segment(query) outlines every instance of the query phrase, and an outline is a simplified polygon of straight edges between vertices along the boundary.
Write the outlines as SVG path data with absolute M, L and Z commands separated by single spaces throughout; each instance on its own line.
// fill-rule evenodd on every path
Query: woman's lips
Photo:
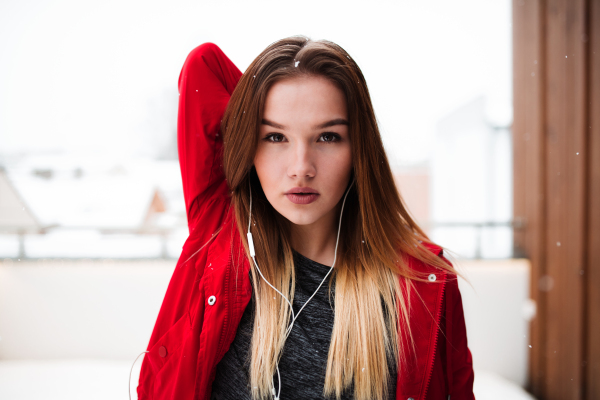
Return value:
M 307 204 L 311 203 L 315 201 L 319 195 L 318 191 L 310 187 L 306 186 L 296 187 L 290 189 L 284 193 L 290 201 L 296 204 Z
M 320 194 L 310 193 L 304 194 L 294 193 L 290 193 L 285 196 L 292 202 L 296 204 L 307 204 L 311 203 L 315 201 L 319 195 Z
M 297 204 L 309 204 L 316 200 L 319 195 L 315 193 L 290 193 L 286 194 L 286 196 L 290 202 Z

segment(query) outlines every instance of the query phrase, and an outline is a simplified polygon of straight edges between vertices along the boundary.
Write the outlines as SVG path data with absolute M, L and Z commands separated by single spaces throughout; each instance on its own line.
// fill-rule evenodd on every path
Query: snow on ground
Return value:
M 134 360 L 128 361 L 96 360 L 51 360 L 37 361 L 17 360 L 11 361 L 3 359 L 0 363 L 0 398 L 4 400 L 78 400 L 82 399 L 93 400 L 111 400 L 128 399 L 127 390 L 130 370 Z M 475 371 L 474 393 L 477 400 L 534 400 L 536 399 L 519 386 L 495 374 L 482 371 Z M 136 390 L 141 362 L 141 358 L 134 364 L 131 382 L 131 393 L 132 399 L 137 399 Z
M 479 371 L 475 371 L 474 392 L 477 400 L 535 400 L 535 398 L 521 387 L 510 381 L 496 374 L 484 371 Z
M 36 400 L 40 399 L 49 400 L 111 400 L 128 399 L 127 389 L 131 363 L 126 361 L 97 360 L 0 360 L 0 399 L 7 400 Z M 136 390 L 141 363 L 139 359 L 135 366 L 132 376 L 132 398 L 137 399 Z

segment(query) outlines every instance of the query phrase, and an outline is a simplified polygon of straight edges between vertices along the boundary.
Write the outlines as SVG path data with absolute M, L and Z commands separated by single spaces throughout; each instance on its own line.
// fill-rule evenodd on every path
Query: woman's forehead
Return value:
M 333 82 L 323 76 L 309 76 L 283 80 L 274 84 L 268 92 L 263 113 L 264 119 L 274 124 L 267 124 L 284 130 L 290 125 L 295 125 L 299 124 L 316 128 L 321 125 L 335 119 L 347 120 L 347 109 L 345 95 Z

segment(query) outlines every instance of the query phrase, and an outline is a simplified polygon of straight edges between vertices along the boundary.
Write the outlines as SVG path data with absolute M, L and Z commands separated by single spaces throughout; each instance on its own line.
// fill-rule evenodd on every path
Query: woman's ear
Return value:
M 260 180 L 256 171 L 254 164 L 253 163 L 250 169 L 249 174 L 249 175 L 251 182 L 255 183 L 260 190 L 262 191 L 262 187 L 260 183 Z
M 355 180 L 355 176 L 354 171 L 352 168 L 349 181 L 348 186 L 349 187 L 356 183 Z

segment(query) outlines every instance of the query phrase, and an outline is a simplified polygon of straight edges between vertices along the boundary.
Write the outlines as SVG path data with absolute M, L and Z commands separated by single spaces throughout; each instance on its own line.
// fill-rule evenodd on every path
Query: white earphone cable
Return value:
M 285 299 L 289 306 L 292 314 L 292 319 L 290 325 L 286 329 L 284 341 L 289 337 L 295 321 L 306 306 L 319 290 L 333 269 L 337 258 L 337 252 L 341 227 L 342 216 L 347 196 L 354 182 L 354 179 L 346 191 L 341 209 L 338 226 L 338 230 L 334 254 L 334 260 L 332 265 L 327 273 L 315 291 L 299 310 L 297 314 L 294 313 L 292 305 L 288 298 L 286 297 L 267 280 L 261 272 L 255 259 L 255 252 L 252 235 L 250 231 L 251 223 L 252 201 L 252 190 L 250 181 L 249 180 L 250 197 L 249 220 L 247 236 L 248 238 L 248 244 L 251 257 L 262 279 L 281 296 Z M 272 393 L 274 397 L 274 400 L 280 400 L 281 384 L 280 372 L 278 367 L 278 363 L 276 360 L 276 367 L 278 378 L 278 389 L 276 395 L 273 378 L 272 379 Z
M 295 321 L 298 317 L 302 311 L 310 301 L 314 297 L 329 275 L 332 272 L 336 262 L 337 256 L 337 250 L 339 242 L 339 237 L 341 229 L 342 214 L 344 208 L 347 195 L 354 182 L 354 180 L 348 188 L 343 200 L 338 226 L 338 231 L 336 239 L 336 243 L 334 253 L 334 260 L 332 265 L 327 273 L 313 294 L 303 305 L 295 316 L 286 332 L 286 339 L 291 331 L 291 330 Z
M 132 365 L 130 370 L 129 381 L 128 393 L 129 395 L 129 400 L 131 400 L 131 379 L 133 368 L 135 364 L 141 355 L 148 353 L 150 352 L 148 351 L 144 351 L 137 356 Z
M 292 305 L 290 301 L 276 288 L 265 278 L 257 264 L 255 258 L 255 251 L 252 236 L 250 230 L 251 220 L 252 200 L 251 187 L 250 189 L 250 208 L 249 217 L 248 234 L 247 232 L 248 239 L 248 243 L 252 259 L 255 265 L 257 270 L 264 281 L 274 290 L 286 300 L 290 307 L 292 313 L 292 317 L 294 317 L 294 313 Z

